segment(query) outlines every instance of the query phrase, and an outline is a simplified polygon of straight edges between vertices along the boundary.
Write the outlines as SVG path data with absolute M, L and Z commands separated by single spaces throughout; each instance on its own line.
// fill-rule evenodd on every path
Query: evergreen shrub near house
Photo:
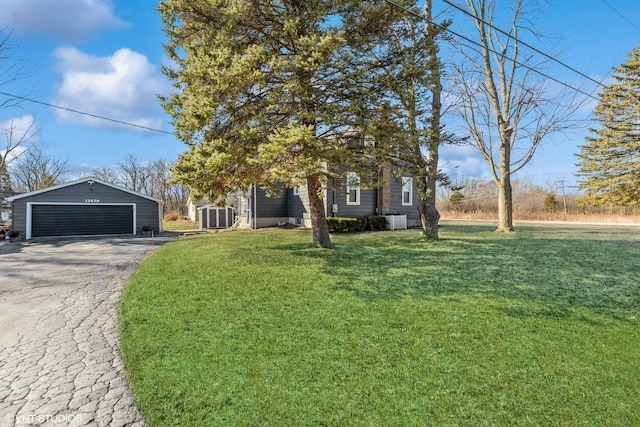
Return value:
M 373 231 L 380 230 L 384 230 L 387 228 L 387 224 L 386 220 L 384 216 L 374 215 L 370 215 L 372 216 L 367 216 L 363 218 L 366 223 L 366 229 Z
M 327 218 L 328 227 L 330 232 L 347 232 L 362 231 L 362 221 L 358 218 L 336 217 Z
M 328 227 L 330 232 L 347 232 L 370 231 L 382 230 L 386 229 L 386 219 L 382 216 L 373 215 L 356 218 L 340 217 L 331 217 L 327 218 Z

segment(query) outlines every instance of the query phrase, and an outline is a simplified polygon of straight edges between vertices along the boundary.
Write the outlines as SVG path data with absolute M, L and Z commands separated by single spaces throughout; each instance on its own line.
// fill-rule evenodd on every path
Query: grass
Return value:
M 640 425 L 640 274 L 637 229 L 626 227 L 528 226 L 513 234 L 495 234 L 491 225 L 444 223 L 439 243 L 425 244 L 416 231 L 335 235 L 336 250 L 311 249 L 309 232 L 291 230 L 221 233 L 186 238 L 160 248 L 133 276 L 126 291 L 121 318 L 123 351 L 134 393 L 150 426 L 180 425 L 205 426 L 252 425 L 399 426 L 422 425 L 572 425 L 617 426 Z
M 197 222 L 187 221 L 163 221 L 163 230 L 169 232 L 196 230 L 200 228 L 199 224 Z

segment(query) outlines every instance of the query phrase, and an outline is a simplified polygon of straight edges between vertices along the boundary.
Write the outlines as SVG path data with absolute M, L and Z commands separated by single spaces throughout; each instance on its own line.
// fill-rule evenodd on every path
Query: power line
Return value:
M 525 46 L 539 54 L 574 72 L 600 86 L 604 87 L 601 81 L 596 80 L 584 73 L 569 65 L 546 53 L 503 30 L 484 20 L 474 15 L 470 12 L 448 0 L 442 0 L 446 3 L 467 15 L 478 21 L 479 21 L 493 29 Z
M 427 21 L 425 17 L 409 9 L 390 0 L 384 0 L 385 2 L 406 12 L 418 18 L 452 34 L 453 35 L 481 48 L 485 48 L 480 43 L 439 24 L 432 21 Z M 569 84 L 544 73 L 537 69 L 519 61 L 514 59 L 510 59 L 514 64 L 527 69 L 574 91 L 597 101 L 600 100 L 591 93 L 587 93 L 580 89 L 574 87 Z M 488 47 L 486 49 L 495 54 L 501 54 Z M 602 83 L 596 82 L 600 85 Z M 476 51 L 478 53 L 482 53 L 477 51 Z
M 639 31 L 640 31 L 640 27 L 638 27 L 635 23 L 630 20 L 624 15 L 620 12 L 613 6 L 608 2 L 606 0 L 602 0 L 602 2 L 606 4 L 609 7 L 616 13 L 626 21 Z
M 448 0 L 442 0 L 447 4 L 490 27 L 495 30 L 529 48 L 547 58 L 572 71 L 600 86 L 604 87 L 601 81 L 597 81 L 584 73 L 525 42 L 519 39 L 507 32 L 476 16 L 464 9 Z M 6 96 L 66 111 L 132 127 L 165 134 L 174 135 L 171 132 L 135 124 L 73 109 L 52 104 L 4 92 L 0 92 L 0 94 Z M 523 67 L 555 82 L 593 99 L 598 100 L 592 93 L 587 93 L 540 71 L 516 60 L 511 60 L 515 64 Z M 477 42 L 452 30 L 430 20 L 429 23 L 479 47 L 484 47 Z M 410 14 L 426 22 L 427 21 L 425 17 L 409 9 L 390 0 L 384 0 L 385 2 Z M 633 26 L 640 31 L 640 28 L 623 15 L 605 0 L 601 0 L 608 6 Z M 489 47 L 490 52 L 497 54 L 499 53 Z
M 73 109 L 52 104 L 21 96 L 15 95 L 0 91 L 0 95 L 3 95 L 8 97 L 22 100 L 58 109 L 78 114 L 116 123 L 128 126 L 146 130 L 170 135 L 174 135 L 171 132 L 135 124 L 115 119 L 97 115 Z

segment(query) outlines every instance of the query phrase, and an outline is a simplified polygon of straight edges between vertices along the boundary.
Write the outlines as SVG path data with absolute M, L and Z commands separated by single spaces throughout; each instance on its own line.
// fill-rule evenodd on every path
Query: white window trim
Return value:
M 359 184 L 360 180 L 359 176 L 352 172 L 347 173 L 347 181 L 346 188 L 347 192 L 346 199 L 346 205 L 355 206 L 360 204 L 360 185 L 352 185 L 352 183 L 356 182 Z M 349 195 L 351 189 L 355 189 L 356 193 L 355 192 L 356 199 L 354 202 L 350 201 L 350 193 Z
M 294 186 L 293 189 L 293 195 L 295 196 L 299 196 L 299 190 L 300 190 L 299 186 Z
M 401 188 L 402 194 L 401 193 L 402 206 L 412 206 L 413 181 L 413 177 L 402 177 L 402 184 Z M 408 201 L 409 202 L 405 202 L 405 183 L 408 182 L 409 184 L 408 191 L 407 191 L 409 196 Z

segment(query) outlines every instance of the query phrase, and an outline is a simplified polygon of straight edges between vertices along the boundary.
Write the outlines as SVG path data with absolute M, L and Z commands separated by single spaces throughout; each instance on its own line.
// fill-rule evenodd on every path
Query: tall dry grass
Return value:
M 619 207 L 611 206 L 582 206 L 578 203 L 579 195 L 554 195 L 556 203 L 549 203 L 548 198 L 551 193 L 540 190 L 530 192 L 513 194 L 514 221 L 551 221 L 574 222 L 636 224 L 640 224 L 640 207 L 630 206 Z M 447 199 L 439 199 L 437 207 L 443 219 L 493 220 L 497 220 L 497 196 L 470 198 L 463 199 L 460 203 L 454 205 Z

